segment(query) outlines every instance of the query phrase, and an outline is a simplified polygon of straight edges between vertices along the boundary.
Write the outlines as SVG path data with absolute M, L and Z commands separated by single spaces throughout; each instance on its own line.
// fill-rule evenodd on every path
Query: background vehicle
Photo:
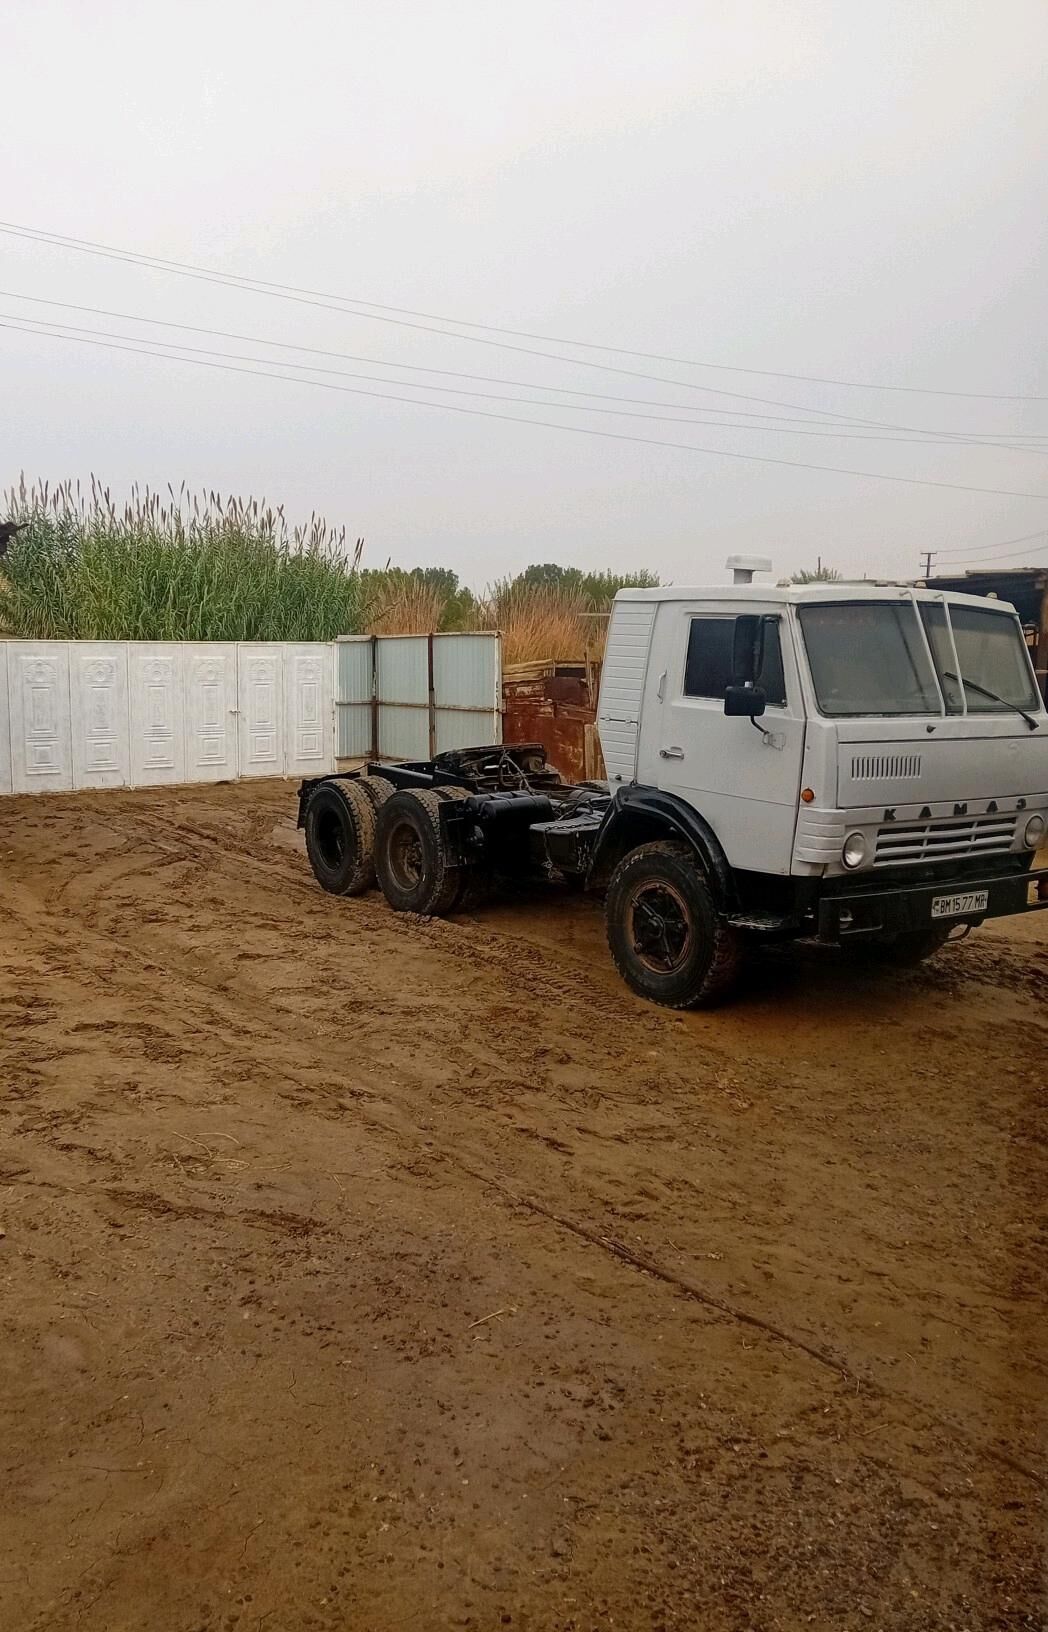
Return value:
M 904 964 L 928 956 L 957 928 L 1048 905 L 1048 869 L 1032 865 L 1048 825 L 1048 719 L 1014 608 L 984 598 L 865 583 L 795 587 L 733 586 L 623 591 L 615 602 L 603 671 L 598 721 L 609 780 L 575 786 L 561 782 L 538 745 L 492 745 L 302 784 L 299 815 L 315 875 L 333 893 L 358 893 L 377 881 L 394 909 L 444 915 L 508 878 L 562 874 L 605 892 L 608 941 L 615 963 L 633 990 L 674 1008 L 712 1002 L 736 983 L 748 942 L 813 937 Z

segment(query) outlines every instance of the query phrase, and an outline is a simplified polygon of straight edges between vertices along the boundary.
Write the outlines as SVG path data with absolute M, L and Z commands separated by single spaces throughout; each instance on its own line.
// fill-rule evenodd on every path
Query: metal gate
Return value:
M 336 751 L 338 759 L 427 759 L 444 750 L 501 741 L 501 639 L 497 633 L 342 637 L 336 643 Z

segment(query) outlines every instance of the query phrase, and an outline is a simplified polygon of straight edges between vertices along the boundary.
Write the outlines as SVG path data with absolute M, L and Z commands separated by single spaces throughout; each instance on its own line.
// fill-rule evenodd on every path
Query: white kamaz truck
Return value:
M 1048 720 L 1015 610 L 999 601 L 894 585 L 842 584 L 774 588 L 740 581 L 729 586 L 623 591 L 614 604 L 602 677 L 598 721 L 608 780 L 568 785 L 549 766 L 540 744 L 491 745 L 305 782 L 298 814 L 315 877 L 331 893 L 357 894 L 378 883 L 394 910 L 451 914 L 506 880 L 559 874 L 604 893 L 608 943 L 616 966 L 633 991 L 678 1009 L 714 1002 L 737 983 L 749 944 L 805 938 L 851 947 L 899 964 L 917 961 L 986 919 L 1048 907 L 1048 868 L 1034 865 L 1048 828 Z

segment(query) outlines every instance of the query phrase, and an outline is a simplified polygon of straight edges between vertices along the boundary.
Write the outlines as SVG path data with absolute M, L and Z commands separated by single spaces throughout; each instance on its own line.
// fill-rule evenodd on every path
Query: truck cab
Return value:
M 778 587 L 751 584 L 623 592 L 614 603 L 597 718 L 610 782 L 625 810 L 657 806 L 696 816 L 719 867 L 730 922 L 758 933 L 816 933 L 825 939 L 866 943 L 901 960 L 935 950 L 955 927 L 1048 901 L 1030 866 L 1048 825 L 1048 720 L 1014 608 L 985 598 L 866 583 Z

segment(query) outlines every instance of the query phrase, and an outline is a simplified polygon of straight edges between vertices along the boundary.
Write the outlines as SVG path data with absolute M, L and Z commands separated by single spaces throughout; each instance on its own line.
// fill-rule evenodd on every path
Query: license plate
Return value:
M 932 898 L 931 906 L 931 918 L 938 919 L 958 917 L 985 911 L 988 906 L 988 890 L 943 895 Z

